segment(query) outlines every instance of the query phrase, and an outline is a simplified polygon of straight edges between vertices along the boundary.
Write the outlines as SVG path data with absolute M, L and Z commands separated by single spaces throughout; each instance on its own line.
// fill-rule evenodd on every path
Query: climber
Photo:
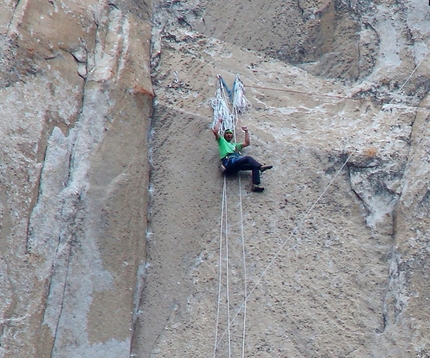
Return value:
M 272 165 L 262 165 L 250 156 L 242 156 L 240 152 L 243 148 L 250 145 L 250 140 L 247 126 L 243 126 L 242 129 L 245 133 L 245 137 L 244 142 L 240 143 L 232 142 L 233 136 L 233 129 L 226 129 L 221 137 L 219 130 L 223 119 L 219 119 L 213 129 L 213 132 L 217 141 L 220 155 L 222 171 L 226 174 L 232 174 L 244 170 L 252 170 L 252 191 L 257 192 L 261 192 L 265 189 L 260 184 L 260 173 L 272 168 Z

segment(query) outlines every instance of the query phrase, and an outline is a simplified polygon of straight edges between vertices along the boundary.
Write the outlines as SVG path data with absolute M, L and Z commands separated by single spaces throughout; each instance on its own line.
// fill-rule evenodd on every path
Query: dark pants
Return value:
M 236 156 L 238 157 L 224 158 L 222 159 L 222 163 L 226 169 L 225 174 L 233 174 L 239 171 L 248 170 L 252 170 L 252 183 L 258 185 L 260 184 L 260 170 L 261 164 L 254 159 L 253 157 L 249 156 Z

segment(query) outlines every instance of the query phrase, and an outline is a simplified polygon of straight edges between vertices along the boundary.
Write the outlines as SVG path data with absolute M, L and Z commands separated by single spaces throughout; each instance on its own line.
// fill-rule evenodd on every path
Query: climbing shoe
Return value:
M 271 165 L 262 165 L 260 168 L 260 172 L 263 172 L 269 169 L 271 169 L 274 167 Z
M 264 187 L 262 187 L 258 185 L 253 185 L 251 189 L 254 192 L 260 192 L 264 191 Z

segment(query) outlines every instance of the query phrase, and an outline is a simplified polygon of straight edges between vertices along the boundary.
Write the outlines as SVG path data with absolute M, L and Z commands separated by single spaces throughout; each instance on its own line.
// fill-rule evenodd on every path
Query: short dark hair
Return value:
M 233 134 L 233 130 L 231 129 L 226 129 L 224 132 L 224 134 L 230 133 Z

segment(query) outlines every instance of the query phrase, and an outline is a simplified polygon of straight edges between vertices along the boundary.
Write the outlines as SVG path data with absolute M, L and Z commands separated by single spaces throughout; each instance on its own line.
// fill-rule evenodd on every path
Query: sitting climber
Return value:
M 236 173 L 243 170 L 252 170 L 252 191 L 257 192 L 261 192 L 265 189 L 260 186 L 260 173 L 272 168 L 272 165 L 262 165 L 251 156 L 242 156 L 240 152 L 243 148 L 249 146 L 250 140 L 247 126 L 243 126 L 242 129 L 245 133 L 245 137 L 244 142 L 240 143 L 232 142 L 233 138 L 233 130 L 229 129 L 225 130 L 222 137 L 219 133 L 219 129 L 223 119 L 219 119 L 213 129 L 214 134 L 218 144 L 219 152 L 223 170 L 225 174 L 229 174 Z

